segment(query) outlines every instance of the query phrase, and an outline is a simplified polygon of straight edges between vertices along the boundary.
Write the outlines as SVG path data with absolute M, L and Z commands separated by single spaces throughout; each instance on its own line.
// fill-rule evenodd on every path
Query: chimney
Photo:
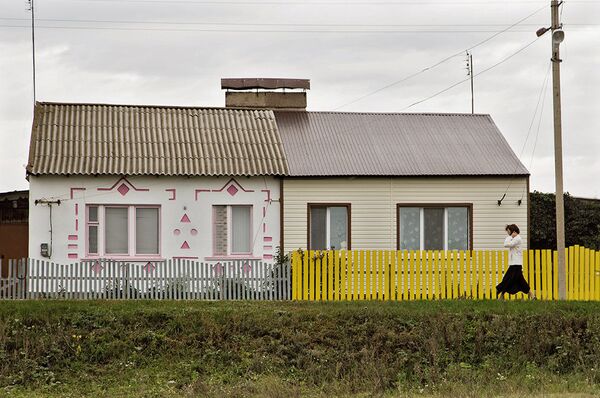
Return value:
M 306 110 L 307 101 L 306 98 L 306 90 L 310 89 L 310 79 L 258 78 L 223 78 L 221 81 L 221 88 L 226 90 L 226 107 L 231 108 L 266 109 L 287 110 L 302 111 Z

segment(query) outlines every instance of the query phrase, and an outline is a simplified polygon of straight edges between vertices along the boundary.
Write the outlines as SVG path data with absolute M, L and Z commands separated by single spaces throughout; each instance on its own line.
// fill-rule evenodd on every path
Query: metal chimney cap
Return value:
M 310 79 L 279 78 L 221 78 L 221 88 L 224 89 L 240 90 L 255 89 L 302 89 L 310 89 Z

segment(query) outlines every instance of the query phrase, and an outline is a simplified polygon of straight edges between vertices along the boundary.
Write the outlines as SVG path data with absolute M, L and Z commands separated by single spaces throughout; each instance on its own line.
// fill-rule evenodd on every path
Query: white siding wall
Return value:
M 230 177 L 201 177 L 195 178 L 173 177 L 128 177 L 125 183 L 129 190 L 123 195 L 117 190 L 122 183 L 117 176 L 86 177 L 30 176 L 29 253 L 31 258 L 40 259 L 40 243 L 50 243 L 50 229 L 49 210 L 47 205 L 35 205 L 35 199 L 61 200 L 60 206 L 52 205 L 53 243 L 51 262 L 75 262 L 86 257 L 86 241 L 87 237 L 85 209 L 88 204 L 107 205 L 160 205 L 161 258 L 186 257 L 196 257 L 200 262 L 213 255 L 213 228 L 212 205 L 253 205 L 252 230 L 253 252 L 251 257 L 270 261 L 279 243 L 280 220 L 279 196 L 280 180 L 272 177 L 236 177 L 237 187 L 228 192 Z M 180 222 L 185 213 L 191 222 Z M 189 249 L 182 246 L 184 241 L 189 245 Z M 98 190 L 114 186 L 113 190 Z M 145 261 L 143 257 L 131 261 Z M 269 196 L 272 202 L 266 201 Z
M 351 241 L 352 249 L 396 249 L 396 207 L 398 203 L 473 203 L 473 231 L 474 249 L 500 249 L 505 237 L 504 226 L 510 222 L 519 225 L 523 239 L 527 240 L 527 178 L 495 178 L 480 177 L 468 178 L 358 178 L 284 179 L 284 249 L 288 251 L 307 247 L 307 203 L 330 202 L 351 203 Z M 510 183 L 510 187 L 500 207 L 496 202 L 502 197 Z M 522 196 L 523 201 L 520 206 L 516 203 Z

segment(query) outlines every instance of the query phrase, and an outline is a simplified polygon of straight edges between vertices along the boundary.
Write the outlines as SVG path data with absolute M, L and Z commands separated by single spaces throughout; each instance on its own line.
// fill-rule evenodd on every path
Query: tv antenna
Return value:
M 466 53 L 466 62 L 467 76 L 470 76 L 471 99 L 471 113 L 474 114 L 474 88 L 473 81 L 474 77 L 473 70 L 473 62 L 472 53 L 467 50 Z

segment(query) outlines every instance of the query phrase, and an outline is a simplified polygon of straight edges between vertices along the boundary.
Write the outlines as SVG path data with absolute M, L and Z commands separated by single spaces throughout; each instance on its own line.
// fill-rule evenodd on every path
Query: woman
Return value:
M 502 280 L 496 287 L 497 295 L 500 299 L 504 299 L 505 293 L 514 294 L 521 292 L 527 294 L 530 299 L 534 299 L 535 297 L 523 275 L 522 268 L 523 256 L 522 243 L 522 239 L 519 234 L 520 230 L 516 224 L 511 224 L 504 227 L 508 235 L 503 246 L 509 248 L 509 267 Z

